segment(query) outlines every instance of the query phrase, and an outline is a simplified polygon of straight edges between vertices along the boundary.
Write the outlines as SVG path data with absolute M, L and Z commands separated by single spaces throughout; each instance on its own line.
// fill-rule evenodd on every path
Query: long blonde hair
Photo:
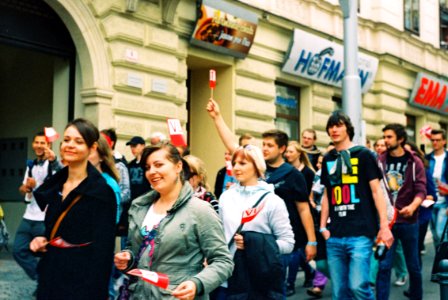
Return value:
M 207 179 L 207 172 L 205 167 L 205 163 L 199 158 L 195 156 L 191 155 L 188 155 L 183 157 L 183 158 L 188 164 L 191 171 L 191 173 L 197 174 L 200 180 L 199 185 L 203 187 L 208 191 L 210 190 Z
M 299 161 L 309 168 L 314 172 L 315 172 L 314 168 L 311 163 L 306 152 L 305 151 L 297 141 L 291 141 L 288 143 L 288 147 L 291 146 L 293 146 L 300 155 L 299 156 Z

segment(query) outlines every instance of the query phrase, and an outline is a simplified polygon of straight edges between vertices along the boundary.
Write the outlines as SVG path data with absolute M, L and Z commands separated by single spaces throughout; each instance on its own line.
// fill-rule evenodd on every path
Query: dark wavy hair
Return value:
M 347 129 L 347 134 L 349 135 L 350 141 L 352 141 L 355 133 L 354 127 L 352 123 L 350 118 L 346 114 L 339 110 L 332 112 L 327 122 L 326 129 L 327 134 L 329 134 L 329 128 L 340 125 L 345 125 Z
M 407 134 L 404 126 L 400 124 L 396 123 L 390 123 L 392 124 L 387 124 L 382 130 L 382 132 L 385 132 L 387 130 L 393 130 L 397 137 L 397 141 L 401 139 L 403 139 L 402 143 L 401 141 L 401 145 L 403 148 L 407 141 Z
M 146 170 L 146 163 L 149 156 L 153 153 L 159 150 L 165 150 L 167 159 L 174 164 L 177 164 L 178 162 L 182 162 L 182 170 L 180 176 L 182 184 L 190 178 L 190 169 L 188 163 L 181 157 L 180 153 L 176 147 L 170 143 L 166 142 L 162 142 L 153 146 L 149 146 L 145 147 L 142 153 L 142 157 L 140 163 L 144 170 Z
M 86 144 L 89 148 L 92 147 L 93 144 L 98 141 L 100 135 L 99 132 L 98 128 L 90 121 L 86 119 L 82 118 L 78 118 L 68 123 L 66 127 L 64 128 L 66 129 L 72 126 L 75 127 L 83 138 Z

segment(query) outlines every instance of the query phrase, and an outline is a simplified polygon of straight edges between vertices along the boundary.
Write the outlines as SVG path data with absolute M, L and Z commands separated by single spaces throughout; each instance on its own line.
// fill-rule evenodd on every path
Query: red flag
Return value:
M 432 128 L 430 125 L 426 125 L 422 127 L 419 132 L 421 136 L 425 137 L 429 139 L 431 138 L 431 134 Z
M 243 214 L 242 218 L 241 223 L 242 224 L 249 222 L 255 218 L 258 214 L 264 207 L 265 202 L 263 201 L 260 205 L 254 208 L 251 208 L 244 211 Z
M 72 244 L 66 241 L 60 237 L 57 237 L 49 241 L 49 244 L 55 247 L 60 248 L 72 248 L 83 247 L 88 245 L 92 243 L 91 242 L 79 244 Z
M 44 132 L 46 139 L 47 142 L 52 142 L 56 141 L 59 137 L 59 135 L 53 127 L 44 127 Z
M 228 176 L 232 176 L 232 162 L 230 161 L 225 161 L 226 168 L 226 172 Z
M 127 274 L 139 277 L 143 280 L 161 288 L 166 289 L 168 288 L 169 283 L 169 279 L 167 275 L 162 273 L 159 273 L 141 269 L 133 269 L 129 271 L 128 270 Z
M 214 69 L 210 69 L 209 74 L 209 85 L 211 89 L 214 89 L 216 86 L 216 71 Z
M 444 195 L 448 195 L 448 185 L 443 183 L 440 180 L 436 183 L 438 184 L 438 188 L 439 192 L 443 193 Z
M 171 143 L 175 146 L 187 146 L 183 136 L 183 131 L 179 119 L 168 119 L 167 121 L 169 129 Z

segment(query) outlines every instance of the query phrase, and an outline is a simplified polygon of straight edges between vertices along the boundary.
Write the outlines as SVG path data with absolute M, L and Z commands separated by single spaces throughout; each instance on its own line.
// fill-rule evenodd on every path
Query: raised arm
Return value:
M 210 98 L 207 104 L 207 112 L 214 122 L 215 126 L 222 141 L 227 149 L 232 153 L 234 152 L 237 146 L 234 141 L 235 136 L 223 119 L 217 102 Z

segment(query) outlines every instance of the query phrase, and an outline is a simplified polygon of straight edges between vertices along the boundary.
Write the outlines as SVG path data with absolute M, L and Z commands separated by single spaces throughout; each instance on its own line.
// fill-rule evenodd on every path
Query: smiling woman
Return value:
M 181 299 L 208 299 L 208 293 L 217 287 L 231 275 L 233 264 L 224 238 L 223 229 L 218 217 L 210 205 L 194 196 L 193 190 L 185 175 L 189 169 L 188 164 L 182 160 L 179 152 L 173 145 L 165 143 L 161 145 L 145 148 L 142 154 L 142 161 L 145 165 L 145 175 L 154 190 L 134 200 L 129 211 L 129 224 L 128 243 L 125 250 L 115 255 L 115 264 L 118 269 L 126 272 L 135 268 L 149 270 L 166 274 L 170 282 L 168 289 L 162 289 L 133 277 L 129 286 L 122 292 L 132 299 L 172 299 L 173 297 Z M 208 263 L 204 268 L 204 261 Z
M 35 252 L 42 252 L 42 257 L 38 265 L 39 274 L 38 278 L 37 299 L 106 299 L 113 255 L 115 228 L 116 206 L 115 197 L 113 192 L 99 172 L 88 161 L 89 153 L 96 151 L 99 134 L 98 130 L 91 122 L 84 119 L 76 119 L 67 125 L 61 147 L 61 152 L 68 166 L 63 169 L 42 184 L 34 193 L 37 202 L 42 211 L 46 209 L 45 223 L 46 231 L 44 236 L 37 237 L 30 243 L 30 249 Z M 63 241 L 61 245 L 54 243 L 58 238 Z

